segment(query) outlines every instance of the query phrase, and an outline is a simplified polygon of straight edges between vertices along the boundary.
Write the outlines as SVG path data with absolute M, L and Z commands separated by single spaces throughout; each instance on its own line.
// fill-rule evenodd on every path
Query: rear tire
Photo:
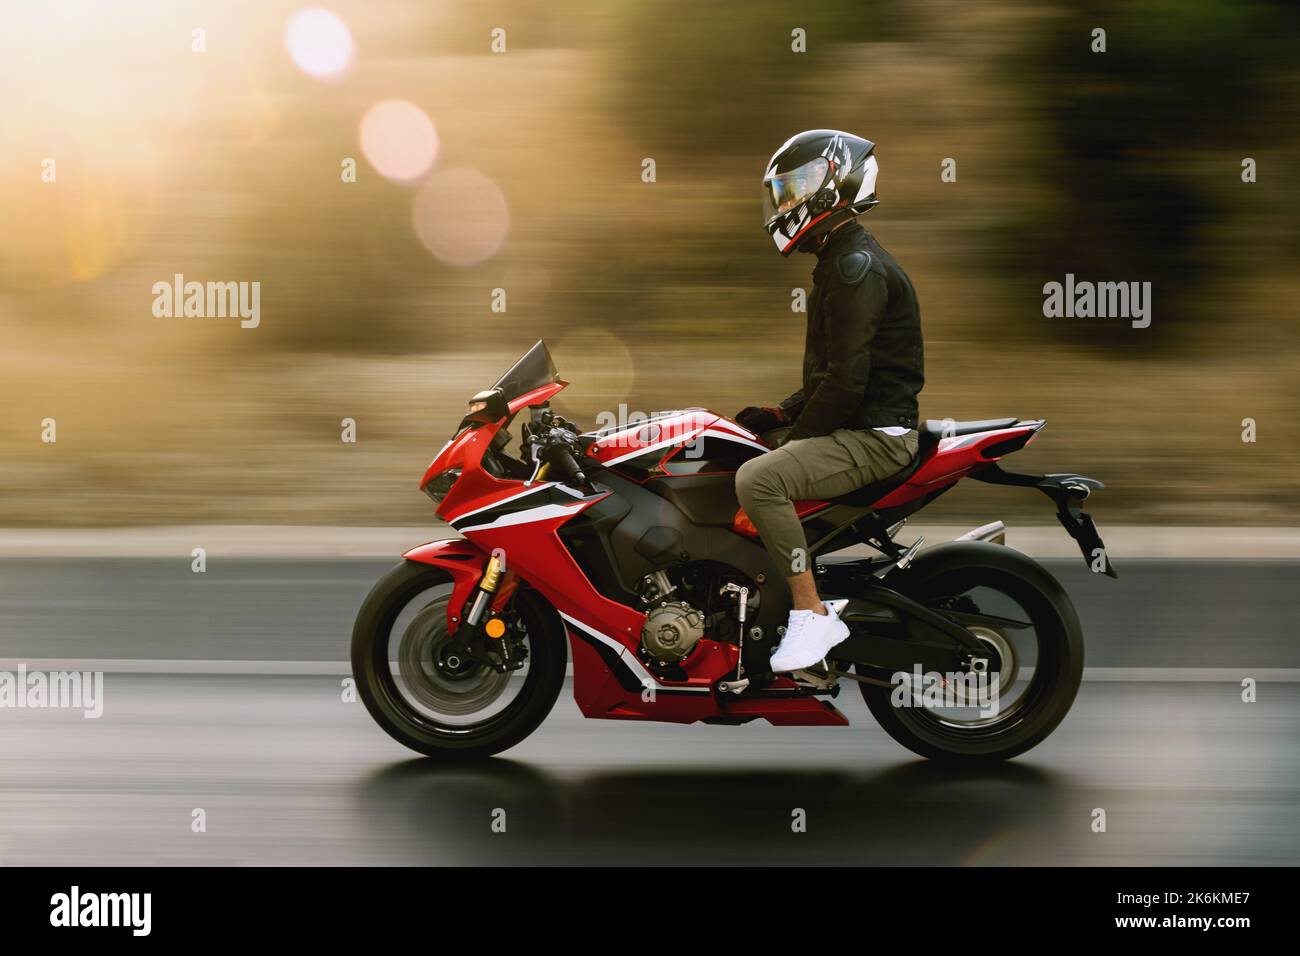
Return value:
M 894 688 L 859 683 L 866 705 L 884 730 L 900 744 L 928 759 L 954 764 L 991 764 L 1015 757 L 1042 742 L 1062 721 L 1075 699 L 1081 681 L 1084 659 L 1083 635 L 1075 609 L 1059 583 L 1042 567 L 1025 556 L 1001 545 L 963 542 L 938 547 L 889 584 L 928 607 L 946 595 L 961 594 L 977 586 L 1009 596 L 1030 618 L 1038 647 L 1033 676 L 1024 689 L 1026 699 L 1010 706 L 1009 712 L 982 725 L 977 722 L 964 726 L 949 724 L 930 709 L 896 706 Z
M 440 568 L 407 560 L 380 579 L 362 604 L 354 628 L 351 653 L 353 673 L 361 698 L 373 718 L 390 736 L 407 747 L 426 756 L 456 759 L 486 758 L 514 746 L 531 734 L 551 711 L 564 682 L 567 659 L 566 646 L 553 610 L 536 593 L 520 588 L 513 601 L 527 633 L 528 665 L 526 674 L 519 692 L 503 709 L 477 723 L 444 723 L 413 705 L 400 690 L 392 672 L 390 645 L 399 615 L 419 595 L 452 579 Z

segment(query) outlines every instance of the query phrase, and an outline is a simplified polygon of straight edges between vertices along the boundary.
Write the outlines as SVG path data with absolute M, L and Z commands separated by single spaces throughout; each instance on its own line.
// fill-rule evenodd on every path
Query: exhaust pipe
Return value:
M 957 541 L 983 541 L 1001 545 L 1005 545 L 1006 531 L 1004 523 L 998 520 L 971 530 L 956 538 Z

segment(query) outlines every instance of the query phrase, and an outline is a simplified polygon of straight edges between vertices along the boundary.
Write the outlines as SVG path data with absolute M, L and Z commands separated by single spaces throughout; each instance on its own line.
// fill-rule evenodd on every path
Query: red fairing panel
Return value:
M 795 509 L 796 515 L 801 519 L 820 511 L 829 506 L 830 502 L 819 500 L 796 500 L 791 502 Z M 758 537 L 759 533 L 752 521 L 742 508 L 738 510 L 733 520 L 732 530 L 750 537 Z
M 522 395 L 508 403 L 509 412 L 512 416 L 527 407 L 543 404 L 568 385 L 568 381 L 558 380 L 554 382 L 548 383 Z
M 588 434 L 598 435 L 586 453 L 608 467 L 618 470 L 620 464 L 635 462 L 646 473 L 662 472 L 664 461 L 679 454 L 683 447 L 700 438 L 719 438 L 750 448 L 756 456 L 770 450 L 756 435 L 733 422 L 705 409 L 694 408 L 680 411 L 658 413 L 649 419 Z M 641 474 L 642 480 L 649 475 Z
M 1029 442 L 1045 422 L 1033 421 L 1018 424 L 1008 428 L 942 439 L 914 474 L 901 485 L 876 502 L 872 507 L 881 510 L 902 505 L 951 485 L 975 469 L 1000 459 L 1001 455 L 990 451 L 993 447 L 1014 438 L 1026 437 Z
M 443 448 L 426 473 L 422 486 L 448 468 L 462 468 L 462 475 L 440 504 L 437 512 L 466 538 L 434 542 L 408 552 L 404 557 L 445 568 L 454 582 L 448 617 L 458 617 L 481 576 L 489 555 L 496 554 L 509 570 L 537 590 L 560 613 L 570 640 L 574 670 L 574 696 L 585 716 L 688 723 L 718 717 L 761 717 L 778 724 L 844 724 L 846 719 L 829 703 L 795 694 L 739 701 L 722 699 L 714 684 L 736 670 L 738 647 L 702 638 L 682 664 L 689 678 L 683 682 L 662 681 L 645 669 L 638 655 L 645 614 L 604 597 L 591 584 L 557 536 L 558 529 L 608 493 L 585 494 L 557 483 L 497 479 L 480 466 L 483 453 L 508 418 L 462 431 Z M 665 458 L 694 436 L 708 432 L 756 444 L 753 434 L 711 413 L 693 409 L 658 421 L 658 436 L 610 434 L 595 454 L 613 458 L 620 454 L 654 454 L 660 444 Z M 527 404 L 544 402 L 563 386 L 556 383 L 509 404 L 513 415 Z M 453 632 L 459 622 L 448 620 Z
M 731 714 L 731 705 L 712 689 L 716 682 L 735 672 L 739 648 L 704 638 L 681 664 L 689 677 L 683 682 L 663 681 L 645 669 L 638 655 L 645 614 L 604 597 L 594 589 L 555 533 L 565 522 L 603 496 L 588 497 L 562 514 L 547 515 L 548 503 L 534 509 L 540 516 L 532 520 L 528 510 L 507 515 L 515 524 L 465 526 L 464 535 L 483 552 L 504 555 L 507 566 L 528 582 L 559 612 L 568 632 L 574 669 L 574 698 L 584 716 L 688 723 Z M 832 706 L 792 695 L 790 699 L 769 699 L 753 714 L 780 723 L 840 723 L 844 720 Z M 479 521 L 480 513 L 466 520 Z
M 468 541 L 458 538 L 452 538 L 427 543 L 404 553 L 403 558 L 439 567 L 449 573 L 453 582 L 453 590 L 448 606 L 448 623 L 449 633 L 455 633 L 459 625 L 459 614 L 484 571 L 488 556 Z
M 906 481 L 875 502 L 871 507 L 880 510 L 901 506 L 953 484 L 977 468 L 1000 459 L 1001 455 L 989 452 L 993 447 L 1009 440 L 1027 436 L 1026 445 L 1045 422 L 1030 421 L 1007 428 L 942 439 L 938 443 L 922 452 L 922 464 Z M 733 520 L 733 530 L 755 538 L 759 533 L 742 509 Z M 824 509 L 829 503 L 824 501 L 795 501 L 794 505 L 798 516 L 802 518 Z
M 485 424 L 476 429 L 466 428 L 461 430 L 444 445 L 424 473 L 419 486 L 422 490 L 434 477 L 453 467 L 461 467 L 468 473 L 472 468 L 477 470 L 483 450 L 502 427 L 506 427 L 513 416 L 526 407 L 544 403 L 568 385 L 567 381 L 557 381 L 531 391 L 508 403 L 509 417 L 494 423 Z M 441 507 L 438 513 L 442 515 Z

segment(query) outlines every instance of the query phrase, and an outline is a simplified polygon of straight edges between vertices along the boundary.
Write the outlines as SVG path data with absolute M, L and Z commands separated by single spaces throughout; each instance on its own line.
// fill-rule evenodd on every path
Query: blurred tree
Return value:
M 754 0 L 743 5 L 707 5 L 689 0 L 637 0 L 623 4 L 610 49 L 611 82 L 606 87 L 611 109 L 620 114 L 633 110 L 636 122 L 626 124 L 646 150 L 673 149 L 701 159 L 726 161 L 729 157 L 767 155 L 793 132 L 789 117 L 801 113 L 815 117 L 820 99 L 859 96 L 863 91 L 828 62 L 827 52 L 840 43 L 898 40 L 910 19 L 900 0 L 840 0 L 795 6 L 783 0 Z M 792 52 L 792 30 L 804 30 L 808 52 Z
M 1024 40 L 1005 64 L 1005 78 L 1024 92 L 1034 124 L 1042 130 L 1042 149 L 1026 152 L 1008 143 L 1008 157 L 1045 188 L 1047 198 L 1041 208 L 1016 207 L 992 249 L 1016 301 L 1042 299 L 1042 285 L 1072 272 L 1081 281 L 1152 281 L 1156 313 L 1152 328 L 1136 336 L 1124 322 L 1052 322 L 1047 329 L 1065 339 L 1138 353 L 1187 338 L 1194 325 L 1223 315 L 1225 303 L 1208 301 L 1203 292 L 1231 238 L 1212 234 L 1228 217 L 1239 182 L 1239 163 L 1269 124 L 1295 120 L 1295 4 L 1260 0 L 1161 0 L 1140 4 L 1115 1 L 1060 11 Z M 1092 52 L 1092 29 L 1106 29 L 1106 52 Z

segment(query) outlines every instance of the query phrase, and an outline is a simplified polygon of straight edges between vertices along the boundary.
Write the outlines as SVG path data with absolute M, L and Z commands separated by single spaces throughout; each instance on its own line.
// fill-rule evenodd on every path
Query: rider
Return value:
M 736 415 L 736 421 L 760 435 L 790 425 L 781 447 L 746 462 L 735 477 L 738 498 L 779 568 L 787 575 L 793 604 L 784 636 L 771 658 L 772 671 L 792 671 L 815 665 L 850 633 L 839 617 L 841 602 L 821 602 L 809 563 L 805 534 L 792 502 L 803 499 L 830 499 L 900 472 L 918 452 L 918 396 L 923 384 L 923 350 L 918 302 L 909 277 L 855 218 L 877 204 L 875 144 L 848 133 L 824 129 L 801 132 L 779 148 L 769 162 L 763 182 L 766 230 L 784 257 L 794 250 L 817 254 L 808 314 L 801 389 L 776 406 L 749 406 Z

